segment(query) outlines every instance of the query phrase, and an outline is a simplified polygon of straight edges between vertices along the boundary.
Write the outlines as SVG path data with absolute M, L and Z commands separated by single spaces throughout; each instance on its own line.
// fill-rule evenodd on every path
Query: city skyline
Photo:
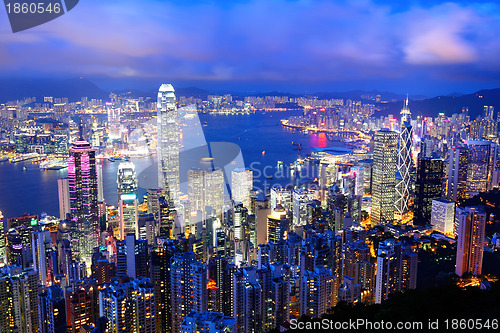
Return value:
M 346 330 L 345 326 L 365 329 L 443 331 L 462 329 L 498 329 L 500 317 L 500 148 L 500 42 L 500 4 L 489 1 L 303 0 L 142 0 L 66 0 L 56 4 L 5 3 L 9 21 L 18 18 L 29 24 L 41 8 L 58 18 L 14 34 L 4 19 L 0 27 L 0 332 L 13 333 L 168 333 L 273 333 L 305 328 Z

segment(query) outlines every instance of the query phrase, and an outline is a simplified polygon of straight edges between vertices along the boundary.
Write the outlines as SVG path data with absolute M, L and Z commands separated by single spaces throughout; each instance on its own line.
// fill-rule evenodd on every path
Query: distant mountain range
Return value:
M 85 78 L 65 79 L 35 79 L 31 80 L 25 79 L 14 79 L 0 78 L 0 104 L 9 101 L 21 100 L 27 97 L 36 97 L 36 102 L 43 102 L 43 97 L 48 96 L 57 97 L 67 97 L 72 102 L 81 100 L 81 97 L 88 96 L 89 98 L 102 99 L 109 99 L 109 93 L 101 89 L 93 83 Z
M 495 89 L 481 90 L 471 94 L 467 94 L 456 96 L 439 96 L 422 100 L 409 100 L 409 105 L 413 118 L 419 115 L 435 117 L 440 113 L 444 113 L 446 116 L 450 116 L 455 113 L 461 113 L 463 106 L 468 107 L 471 119 L 474 119 L 482 114 L 485 105 L 494 106 L 497 111 L 500 111 L 500 88 Z M 387 104 L 387 108 L 375 115 L 390 115 L 388 114 L 398 115 L 402 107 L 402 102 L 393 102 Z
M 15 100 L 20 100 L 27 97 L 36 97 L 38 102 L 43 102 L 43 97 L 47 96 L 60 97 L 67 97 L 71 103 L 84 97 L 107 100 L 109 96 L 109 92 L 102 89 L 86 78 L 64 79 L 14 79 L 0 78 L 0 103 Z M 491 105 L 500 111 L 500 89 L 481 90 L 471 94 L 462 94 L 454 92 L 447 95 L 430 98 L 419 95 L 410 95 L 410 108 L 413 116 L 421 115 L 434 117 L 443 112 L 448 116 L 461 111 L 464 106 L 469 107 L 469 115 L 474 118 L 481 114 L 485 105 Z M 334 99 L 338 98 L 360 100 L 366 103 L 376 103 L 371 99 L 365 99 L 361 97 L 381 95 L 381 99 L 390 102 L 376 105 L 382 106 L 383 110 L 376 113 L 376 116 L 389 115 L 399 115 L 405 95 L 397 94 L 389 92 L 354 90 L 346 92 L 320 92 L 306 95 L 275 91 L 255 93 L 231 93 L 236 96 L 286 96 L 290 97 L 315 96 L 321 99 Z M 206 99 L 209 94 L 224 94 L 224 92 L 212 92 L 194 87 L 176 88 L 176 95 Z M 128 94 L 132 97 L 148 97 L 155 100 L 157 95 L 157 91 L 144 91 L 133 89 L 117 91 L 115 92 L 121 94 Z

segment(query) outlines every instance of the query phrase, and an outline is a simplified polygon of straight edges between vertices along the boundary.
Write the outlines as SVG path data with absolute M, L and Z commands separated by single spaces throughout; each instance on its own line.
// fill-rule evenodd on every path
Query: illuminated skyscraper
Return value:
M 267 225 L 267 242 L 271 242 L 276 243 L 284 239 L 289 229 L 289 219 L 287 218 L 285 209 L 279 203 L 273 211 L 272 214 L 268 216 Z
M 456 274 L 462 276 L 465 274 L 472 274 L 477 276 L 482 274 L 482 268 L 484 245 L 486 218 L 486 214 L 481 206 L 475 207 L 457 208 L 456 219 L 458 223 L 457 234 L 458 235 L 457 242 L 456 269 Z
M 128 162 L 123 162 L 118 165 L 117 183 L 118 187 L 117 190 L 119 203 L 120 221 L 120 239 L 124 239 L 128 233 L 134 233 L 138 239 L 139 237 L 137 224 L 138 216 L 138 201 L 137 197 L 138 193 L 138 187 L 134 163 Z
M 98 201 L 100 202 L 104 201 L 104 192 L 103 179 L 102 164 L 98 163 L 96 165 L 97 174 L 98 188 Z
M 180 181 L 179 166 L 179 151 L 180 147 L 179 138 L 179 128 L 178 123 L 175 90 L 171 84 L 162 84 L 158 92 L 157 107 L 157 125 L 158 141 L 157 145 L 158 153 L 158 183 L 160 188 L 166 188 L 170 199 L 174 206 L 178 208 L 179 202 Z
M 285 210 L 286 211 L 288 211 L 292 209 L 292 193 L 290 190 L 283 188 L 279 186 L 276 186 L 271 188 L 271 210 L 273 210 L 277 205 L 281 205 Z
M 117 140 L 121 138 L 120 127 L 120 108 L 118 107 L 114 107 L 111 103 L 107 103 L 106 108 L 107 106 L 108 118 L 108 136 L 110 140 Z
M 63 290 L 58 285 L 54 285 L 47 288 L 45 292 L 39 294 L 39 302 L 38 306 L 39 312 L 39 322 L 40 324 L 38 332 L 42 333 L 63 332 L 67 332 L 66 315 L 66 310 L 64 294 Z
M 413 166 L 412 151 L 411 153 L 413 130 L 410 123 L 411 119 L 411 114 L 408 105 L 408 96 L 401 112 L 401 123 L 399 139 L 399 145 L 397 165 L 398 179 L 396 186 L 396 196 L 395 200 L 396 218 L 402 218 L 409 210 L 410 188 L 411 190 L 410 178 L 411 180 L 410 173 Z
M 81 327 L 85 325 L 89 325 L 95 322 L 95 319 L 98 317 L 97 296 L 98 291 L 95 284 L 84 282 L 84 283 L 74 287 L 75 288 L 68 288 L 65 295 L 66 301 L 67 328 L 69 333 L 75 333 L 80 332 Z
M 250 197 L 251 191 L 253 187 L 253 171 L 249 169 L 236 168 L 232 172 L 231 188 L 232 194 L 232 198 L 234 202 L 242 202 L 245 208 L 250 209 Z
M 433 199 L 441 198 L 443 171 L 443 160 L 434 154 L 432 157 L 419 157 L 418 160 L 417 173 L 415 187 L 415 192 L 414 215 L 413 224 L 422 226 L 430 223 L 431 217 L 432 203 Z
M 220 169 L 211 170 L 197 169 L 190 169 L 188 172 L 188 194 L 192 207 L 192 212 L 201 211 L 202 213 L 203 219 L 206 219 L 206 208 L 210 207 L 216 211 L 216 214 L 220 216 L 222 213 L 224 202 L 224 172 Z
M 193 252 L 186 252 L 186 253 L 175 255 L 171 262 L 170 277 L 172 292 L 171 298 L 172 312 L 172 332 L 180 332 L 180 330 L 183 318 L 193 310 L 199 312 L 203 312 L 207 310 L 207 266 L 196 259 Z
M 393 223 L 394 219 L 394 206 L 397 164 L 397 149 L 398 133 L 386 129 L 382 129 L 375 133 L 374 142 L 372 191 L 372 208 L 371 223 L 375 225 L 383 223 Z
M 15 322 L 14 315 L 13 296 L 13 292 L 12 281 L 8 275 L 4 275 L 0 270 L 0 309 L 3 311 L 0 311 L 0 332 L 12 332 L 14 328 Z
M 417 274 L 418 254 L 413 252 L 400 242 L 393 239 L 389 239 L 379 244 L 377 260 L 376 274 L 375 303 L 379 304 L 384 300 L 388 298 L 391 293 L 416 288 Z
M 74 142 L 72 146 L 69 150 L 68 169 L 68 176 L 70 200 L 70 213 L 72 222 L 73 232 L 77 241 L 74 248 L 80 259 L 85 260 L 89 268 L 94 247 L 97 247 L 99 243 L 99 226 L 98 203 L 98 188 L 95 152 L 87 141 L 80 140 Z
M 126 332 L 149 333 L 157 332 L 155 319 L 156 315 L 154 286 L 148 278 L 140 277 L 132 281 L 124 284 L 112 284 L 99 292 L 99 306 L 100 316 L 108 318 L 107 327 L 109 332 Z
M 70 212 L 69 186 L 68 178 L 61 178 L 59 179 L 58 180 L 58 187 L 59 207 L 60 219 L 65 220 Z
M 335 281 L 336 278 L 331 269 L 323 266 L 317 266 L 314 271 L 306 270 L 302 277 L 300 292 L 300 313 L 314 318 L 318 318 L 328 310 L 336 305 L 337 301 L 335 289 L 336 284 Z
M 466 147 L 452 147 L 449 152 L 448 162 L 447 183 L 446 194 L 446 198 L 451 201 L 455 201 L 462 199 L 466 197 L 467 189 L 468 151 Z
M 293 222 L 293 226 L 296 227 L 305 225 L 309 223 L 307 213 L 307 205 L 317 198 L 314 191 L 306 189 L 295 189 L 292 194 L 292 200 Z
M 453 235 L 454 229 L 455 203 L 455 202 L 439 198 L 432 200 L 431 223 L 433 225 L 433 229 L 439 231 L 448 235 Z
M 468 150 L 467 175 L 467 191 L 469 196 L 472 196 L 480 192 L 484 192 L 490 189 L 493 170 L 496 163 L 497 148 L 496 144 L 486 140 L 465 140 Z

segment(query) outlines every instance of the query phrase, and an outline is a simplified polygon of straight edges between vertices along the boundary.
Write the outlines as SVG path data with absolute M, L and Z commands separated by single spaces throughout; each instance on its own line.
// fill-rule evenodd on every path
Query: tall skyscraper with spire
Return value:
M 176 207 L 179 205 L 179 188 L 180 184 L 179 163 L 179 151 L 180 147 L 179 138 L 179 128 L 178 123 L 175 90 L 171 84 L 162 84 L 158 92 L 157 105 L 157 129 L 158 141 L 157 145 L 158 153 L 158 179 L 159 187 L 167 190 L 170 203 Z
M 85 262 L 90 266 L 93 249 L 99 245 L 99 225 L 98 202 L 98 187 L 95 151 L 89 143 L 81 139 L 74 142 L 72 146 L 69 150 L 68 169 L 68 176 L 70 203 L 70 212 L 72 224 L 72 230 L 76 237 L 72 237 L 76 240 L 75 248 L 75 252 L 79 253 L 80 259 Z
M 404 218 L 409 211 L 409 207 L 411 184 L 411 171 L 413 167 L 413 162 L 411 149 L 412 147 L 412 140 L 413 130 L 410 122 L 411 120 L 411 114 L 408 105 L 408 98 L 407 96 L 404 106 L 401 110 L 401 122 L 399 140 L 398 159 L 396 179 L 395 218 L 400 219 Z

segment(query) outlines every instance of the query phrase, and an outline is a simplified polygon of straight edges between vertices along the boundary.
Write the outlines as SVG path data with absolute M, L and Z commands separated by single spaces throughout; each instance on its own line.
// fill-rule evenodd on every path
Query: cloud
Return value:
M 472 63 L 478 60 L 478 55 L 474 45 L 474 40 L 467 40 L 465 35 L 470 32 L 474 32 L 474 26 L 480 22 L 478 15 L 472 8 L 464 8 L 454 4 L 448 3 L 433 8 L 430 10 L 416 9 L 403 16 L 408 23 L 407 34 L 407 43 L 403 47 L 405 54 L 404 60 L 411 64 L 445 64 Z
M 0 33 L 0 71 L 14 73 L 18 70 L 44 72 L 51 74 L 69 74 L 118 78 L 151 78 L 210 81 L 337 82 L 392 79 L 407 79 L 413 75 L 435 78 L 458 77 L 467 81 L 467 73 L 479 75 L 489 70 L 500 71 L 500 64 L 497 56 L 500 46 L 497 37 L 500 27 L 500 11 L 495 3 L 472 4 L 442 3 L 395 9 L 390 3 L 364 0 L 352 1 L 300 0 L 255 0 L 227 2 L 193 2 L 117 0 L 103 1 L 90 0 L 82 2 L 66 15 L 39 27 L 18 34 Z M 468 65 L 464 75 L 456 75 L 457 65 Z M 8 31 L 4 20 L 0 29 Z

